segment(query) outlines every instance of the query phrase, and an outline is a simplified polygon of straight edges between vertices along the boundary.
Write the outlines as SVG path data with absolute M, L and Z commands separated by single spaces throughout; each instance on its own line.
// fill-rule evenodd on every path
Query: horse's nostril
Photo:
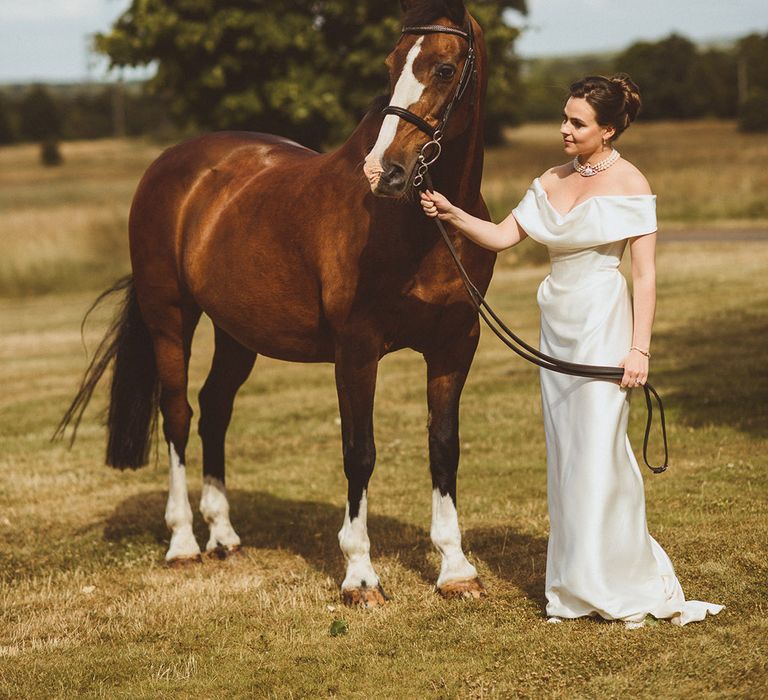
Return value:
M 397 187 L 402 185 L 405 180 L 405 170 L 401 165 L 394 163 L 385 168 L 384 172 L 382 174 L 381 179 L 388 185 L 392 187 Z

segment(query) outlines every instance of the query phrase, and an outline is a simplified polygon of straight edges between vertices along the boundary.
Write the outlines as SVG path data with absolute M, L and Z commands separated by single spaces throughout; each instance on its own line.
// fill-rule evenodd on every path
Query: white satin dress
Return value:
M 541 369 L 541 390 L 547 454 L 548 502 L 550 525 L 546 573 L 547 615 L 558 619 L 597 615 L 606 619 L 640 623 L 649 614 L 682 625 L 721 611 L 722 606 L 699 601 L 686 601 L 669 557 L 647 531 L 643 478 L 626 435 L 630 393 L 612 382 L 571 377 Z M 549 248 L 551 271 L 537 290 L 541 317 L 540 348 L 546 353 L 572 362 L 616 366 L 626 355 L 631 345 L 633 326 L 631 297 L 625 279 L 618 269 L 628 238 L 656 231 L 655 195 L 593 196 L 562 216 L 552 207 L 538 177 L 513 213 L 517 221 L 530 237 Z

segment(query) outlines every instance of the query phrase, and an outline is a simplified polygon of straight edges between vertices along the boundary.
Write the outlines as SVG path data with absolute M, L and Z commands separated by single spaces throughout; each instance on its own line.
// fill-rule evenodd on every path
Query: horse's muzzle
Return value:
M 409 180 L 405 168 L 401 165 L 396 163 L 385 165 L 375 185 L 372 186 L 373 195 L 395 197 L 402 195 L 408 186 Z

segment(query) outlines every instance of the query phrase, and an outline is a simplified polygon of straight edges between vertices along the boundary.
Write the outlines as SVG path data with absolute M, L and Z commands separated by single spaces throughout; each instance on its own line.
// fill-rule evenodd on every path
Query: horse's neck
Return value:
M 468 130 L 446 145 L 442 157 L 432 166 L 431 171 L 435 188 L 446 196 L 450 201 L 463 208 L 472 206 L 479 200 L 483 165 L 483 141 L 482 132 L 476 132 L 471 125 Z

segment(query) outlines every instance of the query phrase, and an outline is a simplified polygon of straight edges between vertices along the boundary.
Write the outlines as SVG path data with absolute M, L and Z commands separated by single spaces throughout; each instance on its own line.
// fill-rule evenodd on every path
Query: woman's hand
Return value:
M 420 195 L 421 199 L 421 204 L 426 215 L 433 218 L 446 219 L 450 217 L 454 207 L 448 199 L 437 191 L 422 191 Z
M 624 374 L 620 384 L 622 388 L 634 388 L 645 384 L 647 380 L 649 371 L 649 358 L 644 355 L 634 348 L 628 354 L 623 361 L 619 363 L 620 367 L 624 368 Z

